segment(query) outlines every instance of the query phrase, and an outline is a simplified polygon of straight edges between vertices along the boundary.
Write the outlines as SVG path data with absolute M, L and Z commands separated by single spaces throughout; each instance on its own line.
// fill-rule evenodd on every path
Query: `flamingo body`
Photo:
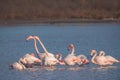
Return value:
M 110 62 L 103 56 L 97 56 L 97 51 L 96 50 L 92 50 L 91 53 L 92 56 L 93 54 L 92 60 L 91 58 L 92 63 L 102 66 L 110 65 L 114 64 Z
M 64 60 L 66 64 L 71 66 L 75 65 L 77 61 L 73 59 L 77 59 L 75 58 L 77 57 L 71 54 L 67 55 L 69 56 L 66 56 Z
M 113 57 L 109 55 L 105 56 L 105 52 L 104 51 L 100 51 L 99 54 L 99 56 L 102 56 L 106 58 L 108 62 L 112 63 L 111 64 L 119 62 L 119 60 L 118 60 Z
M 69 45 L 68 46 L 68 50 L 71 49 L 72 49 L 72 52 L 65 57 L 64 60 L 66 64 L 72 66 L 76 64 L 76 62 L 80 59 L 74 55 L 74 46 L 75 45 L 71 44 Z
M 13 69 L 20 70 L 20 71 L 26 69 L 26 68 L 22 63 L 16 62 L 11 65 L 11 66 Z
M 29 54 L 27 54 L 23 56 L 23 58 L 27 63 L 28 64 L 33 64 L 37 62 L 37 63 L 41 63 L 42 61 L 40 59 L 33 56 Z

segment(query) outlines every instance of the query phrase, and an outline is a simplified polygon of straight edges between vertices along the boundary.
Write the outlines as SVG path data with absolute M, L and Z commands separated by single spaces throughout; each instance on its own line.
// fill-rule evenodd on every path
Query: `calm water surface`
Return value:
M 55 69 L 51 69 L 38 67 L 21 71 L 14 70 L 10 70 L 8 66 L 12 63 L 15 62 L 21 57 L 27 53 L 35 53 L 34 47 L 33 45 L 33 41 L 26 42 L 25 38 L 30 35 L 37 35 L 39 36 L 49 52 L 56 53 L 62 53 L 64 57 L 65 56 L 69 53 L 70 53 L 67 49 L 68 44 L 73 43 L 75 47 L 75 53 L 76 55 L 81 54 L 83 54 L 87 56 L 89 60 L 91 59 L 90 55 L 90 51 L 91 49 L 95 49 L 98 51 L 103 50 L 108 54 L 120 60 L 120 24 L 110 23 L 93 23 L 89 24 L 46 24 L 20 25 L 12 25 L 0 26 L 0 76 L 0 80 L 120 80 L 120 65 L 119 63 L 113 64 L 115 65 L 104 67 L 106 68 L 101 68 L 91 63 L 87 65 L 79 67 L 77 66 L 72 67 L 64 66 L 57 65 Z M 43 52 L 42 48 L 38 45 L 39 48 L 41 52 Z

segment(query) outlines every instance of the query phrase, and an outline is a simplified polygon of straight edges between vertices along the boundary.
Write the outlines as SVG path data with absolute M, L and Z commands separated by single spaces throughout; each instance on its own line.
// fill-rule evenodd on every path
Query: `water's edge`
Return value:
M 52 24 L 65 23 L 120 23 L 120 19 L 104 19 L 100 20 L 96 19 L 43 19 L 29 20 L 18 20 L 12 19 L 14 20 L 0 20 L 0 25 L 4 25 L 15 24 L 33 24 L 38 23 L 39 24 L 43 23 L 48 24 Z

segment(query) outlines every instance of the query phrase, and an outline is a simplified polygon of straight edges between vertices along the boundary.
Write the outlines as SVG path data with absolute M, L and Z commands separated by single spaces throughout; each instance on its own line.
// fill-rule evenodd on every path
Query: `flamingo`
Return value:
M 38 36 L 34 36 L 35 39 L 38 40 L 38 41 L 42 47 L 45 53 L 43 54 L 45 54 L 44 57 L 44 64 L 47 66 L 52 66 L 57 64 L 58 63 L 60 62 L 55 58 L 54 54 L 51 53 L 47 51 L 47 50 Z
M 55 54 L 55 59 L 56 57 L 59 61 L 60 66 L 61 65 L 65 65 L 64 59 L 63 61 L 62 58 L 62 54 L 58 53 L 59 54 Z
M 23 59 L 21 57 L 18 62 L 15 62 L 9 66 L 11 67 L 9 68 L 13 69 L 20 70 L 20 71 L 26 69 L 25 65 L 21 62 L 23 62 Z M 24 62 L 25 62 L 25 61 L 24 60 Z
M 42 60 L 44 60 L 46 54 L 44 53 L 40 53 L 40 51 L 38 49 L 36 42 L 36 36 L 31 36 L 31 35 L 27 37 L 26 40 L 28 41 L 33 39 L 34 41 L 34 47 L 37 53 L 38 58 Z
M 36 40 L 40 41 L 39 40 L 38 36 L 28 36 L 26 39 L 27 41 L 33 39 L 34 41 L 34 47 L 36 51 L 39 58 L 43 60 L 44 60 L 46 54 L 45 53 L 41 53 L 38 49 L 36 42 Z M 63 54 L 57 53 L 59 54 L 54 54 L 55 58 L 59 59 L 62 55 Z
M 87 64 L 89 63 L 89 61 L 85 55 L 81 54 L 81 55 L 76 56 L 81 59 L 78 61 L 77 62 L 78 65 Z
M 112 65 L 112 63 L 111 63 L 103 56 L 97 56 L 97 51 L 95 50 L 91 50 L 91 56 L 93 56 L 91 60 L 92 62 L 92 63 L 96 64 L 100 66 Z
M 72 52 L 65 57 L 64 60 L 66 64 L 71 66 L 75 65 L 78 60 L 80 60 L 80 58 L 76 57 L 74 54 L 74 46 L 75 45 L 71 44 L 68 46 L 68 50 L 71 49 L 72 49 Z
M 55 55 L 52 54 L 48 52 L 43 44 L 41 41 L 38 36 L 30 36 L 26 38 L 26 40 L 30 40 L 30 39 L 33 39 L 34 40 L 34 46 L 36 51 L 40 59 L 41 58 L 43 62 L 44 61 L 44 63 L 45 65 L 50 65 L 46 63 L 51 63 L 48 61 L 49 60 L 49 58 L 46 58 L 47 60 L 45 60 L 45 57 L 49 56 L 50 57 L 50 56 L 53 57 L 54 60 L 56 60 L 56 61 L 54 61 L 54 64 L 57 64 L 58 63 L 58 60 L 56 60 Z M 37 47 L 37 45 L 36 45 L 36 39 L 40 44 L 45 52 L 45 53 L 40 53 Z M 45 61 L 47 61 L 45 62 Z M 51 62 L 53 64 L 53 63 Z M 51 64 L 50 64 L 51 65 Z
M 109 55 L 105 56 L 105 52 L 104 51 L 100 51 L 99 54 L 99 56 L 104 56 L 108 61 L 112 63 L 116 63 L 120 61 L 118 60 L 113 57 Z
M 41 64 L 42 61 L 38 58 L 34 56 L 33 56 L 33 53 L 32 54 L 29 54 L 27 53 L 26 55 L 24 55 L 22 59 L 23 59 L 23 61 L 22 62 L 27 65 L 31 65 L 32 66 L 32 64 L 34 64 L 34 63 L 40 63 Z M 27 62 L 25 63 L 25 61 Z M 24 61 L 24 62 L 23 61 Z M 28 66 L 29 67 L 29 66 Z

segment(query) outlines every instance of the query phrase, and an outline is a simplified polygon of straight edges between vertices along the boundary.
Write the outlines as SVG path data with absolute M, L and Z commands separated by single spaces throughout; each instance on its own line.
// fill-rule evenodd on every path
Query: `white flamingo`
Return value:
M 40 53 L 40 51 L 38 49 L 36 42 L 36 36 L 29 36 L 25 39 L 28 41 L 28 40 L 32 40 L 33 38 L 34 42 L 34 47 L 37 53 L 38 58 L 41 58 L 39 59 L 44 60 L 46 54 L 44 53 Z
M 44 64 L 50 66 L 56 65 L 56 64 L 60 62 L 55 58 L 54 54 L 48 52 L 47 50 L 38 36 L 34 36 L 36 40 L 38 40 L 44 51 L 46 55 L 45 54 Z
M 72 44 L 71 43 L 68 47 L 68 49 L 72 49 L 72 52 L 65 57 L 64 60 L 66 64 L 71 66 L 75 65 L 78 60 L 80 60 L 80 58 L 76 57 L 74 54 L 74 45 Z
M 104 51 L 100 51 L 99 54 L 99 56 L 103 56 L 110 62 L 112 63 L 110 64 L 119 62 L 119 60 L 118 60 L 113 57 L 109 55 L 105 56 L 105 52 Z
M 20 58 L 19 61 L 14 63 L 10 65 L 10 68 L 18 70 L 21 70 L 19 71 L 26 69 L 25 65 L 21 62 L 26 62 L 22 60 L 24 59 Z
M 88 64 L 89 62 L 89 61 L 85 55 L 81 54 L 81 55 L 76 56 L 81 59 L 78 61 L 77 62 L 78 65 Z
M 61 56 L 59 55 L 61 54 L 58 54 L 54 55 L 48 52 L 45 47 L 41 41 L 38 36 L 29 36 L 25 39 L 28 40 L 33 39 L 34 41 L 34 46 L 37 53 L 39 57 L 43 62 L 44 60 L 44 64 L 47 65 L 49 65 L 46 63 L 50 63 L 48 60 L 48 59 L 49 59 L 51 58 L 46 58 L 45 60 L 45 57 L 49 56 L 50 57 L 51 55 L 52 59 L 56 60 L 57 61 L 54 61 L 54 64 L 57 64 L 58 62 L 58 60 L 55 59 Z M 40 52 L 37 47 L 36 40 L 39 42 L 43 49 L 45 53 L 40 53 Z M 53 62 L 51 62 L 50 66 L 52 63 L 53 65 Z M 46 60 L 46 59 L 47 59 L 47 60 Z M 57 62 L 57 63 L 56 63 L 56 62 Z
M 91 56 L 93 56 L 91 60 L 92 62 L 92 63 L 96 64 L 100 66 L 113 65 L 103 56 L 97 56 L 97 51 L 95 50 L 91 50 Z
M 23 64 L 26 64 L 27 66 L 27 64 L 32 66 L 32 64 L 37 63 L 41 64 L 42 61 L 38 58 L 34 56 L 32 55 L 34 54 L 28 54 L 24 55 L 22 59 L 27 62 Z
M 37 39 L 39 42 L 40 43 L 39 37 L 37 36 L 28 36 L 26 39 L 27 41 L 33 39 L 34 41 L 34 47 L 36 51 L 39 58 L 43 60 L 44 60 L 46 54 L 45 53 L 41 53 L 38 49 L 36 42 Z M 62 54 L 58 53 L 59 54 L 54 54 L 55 58 L 57 58 L 58 59 L 62 57 Z

